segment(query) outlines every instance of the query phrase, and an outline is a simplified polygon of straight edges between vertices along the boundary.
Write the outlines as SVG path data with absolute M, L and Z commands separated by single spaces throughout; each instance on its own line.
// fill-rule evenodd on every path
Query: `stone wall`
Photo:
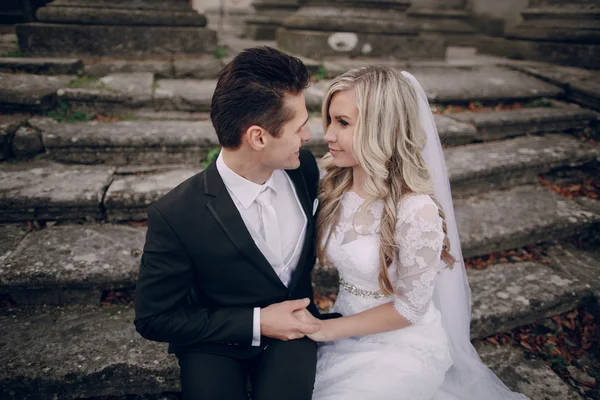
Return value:
M 473 24 L 479 31 L 496 36 L 502 35 L 505 29 L 513 27 L 520 23 L 522 20 L 520 12 L 528 6 L 528 0 L 468 0 L 468 8 L 473 14 Z

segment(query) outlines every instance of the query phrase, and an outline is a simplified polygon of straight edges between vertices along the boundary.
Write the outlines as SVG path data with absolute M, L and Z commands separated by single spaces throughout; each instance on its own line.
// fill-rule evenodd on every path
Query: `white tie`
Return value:
M 256 201 L 259 206 L 259 211 L 261 218 L 263 229 L 263 237 L 266 243 L 275 254 L 275 255 L 281 259 L 281 248 L 280 235 L 277 217 L 275 210 L 272 204 L 272 197 L 274 193 L 270 187 L 267 187 L 257 196 Z

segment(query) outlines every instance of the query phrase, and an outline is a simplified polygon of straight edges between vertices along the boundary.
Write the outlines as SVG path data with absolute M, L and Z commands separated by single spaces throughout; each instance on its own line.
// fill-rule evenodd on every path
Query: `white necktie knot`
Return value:
M 262 207 L 264 207 L 268 206 L 272 204 L 273 196 L 273 190 L 269 187 L 267 187 L 257 196 L 255 201 Z

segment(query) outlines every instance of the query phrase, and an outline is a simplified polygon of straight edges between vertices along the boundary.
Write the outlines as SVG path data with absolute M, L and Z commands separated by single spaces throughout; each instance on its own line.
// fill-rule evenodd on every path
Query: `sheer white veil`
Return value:
M 403 70 L 402 74 L 409 80 L 417 95 L 420 119 L 427 136 L 427 140 L 422 155 L 432 177 L 435 197 L 445 212 L 448 235 L 451 247 L 451 252 L 456 259 L 453 269 L 444 268 L 437 279 L 434 294 L 434 302 L 442 315 L 443 325 L 448 336 L 453 365 L 446 374 L 444 383 L 434 399 L 493 400 L 527 399 L 527 397 L 509 390 L 483 363 L 470 341 L 471 291 L 468 284 L 454 212 L 450 185 L 441 144 L 426 93 L 413 75 Z

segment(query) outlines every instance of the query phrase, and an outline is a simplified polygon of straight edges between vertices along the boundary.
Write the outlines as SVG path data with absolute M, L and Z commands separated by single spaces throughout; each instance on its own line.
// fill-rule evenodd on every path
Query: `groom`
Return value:
M 222 70 L 212 99 L 211 118 L 222 148 L 220 155 L 206 170 L 185 181 L 151 206 L 148 211 L 148 228 L 135 297 L 135 328 L 146 339 L 169 343 L 169 353 L 175 353 L 179 361 L 183 399 L 246 399 L 247 379 L 251 382 L 253 400 L 311 399 L 315 375 L 316 344 L 304 335 L 319 330 L 316 325 L 299 321 L 292 314 L 298 310 L 318 316 L 318 312 L 312 301 L 311 271 L 315 261 L 315 217 L 319 172 L 312 153 L 299 149 L 311 136 L 303 91 L 309 83 L 309 72 L 300 60 L 272 48 L 262 47 L 244 50 Z

